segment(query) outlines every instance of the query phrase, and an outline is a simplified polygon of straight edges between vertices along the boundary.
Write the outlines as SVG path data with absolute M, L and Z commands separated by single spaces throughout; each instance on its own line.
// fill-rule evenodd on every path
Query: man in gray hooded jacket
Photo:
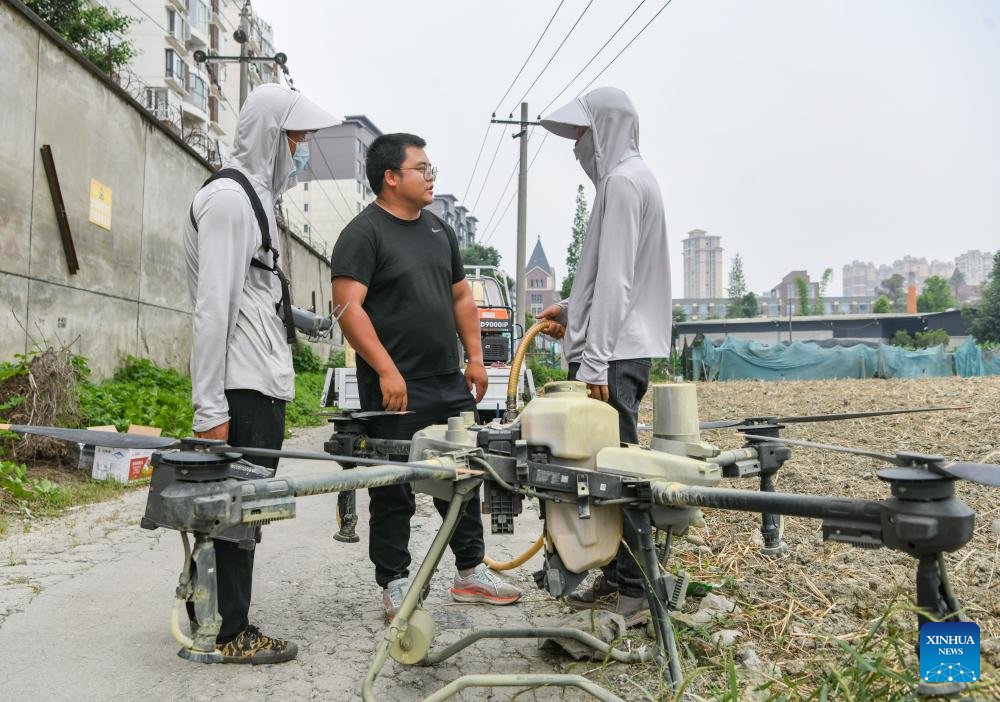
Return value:
M 227 441 L 232 445 L 280 449 L 283 440 L 285 403 L 294 398 L 294 373 L 286 329 L 275 308 L 282 299 L 282 285 L 272 271 L 280 244 L 274 216 L 274 201 L 295 182 L 295 174 L 304 169 L 308 157 L 307 134 L 339 122 L 296 91 L 268 83 L 251 92 L 240 112 L 233 151 L 223 168 L 236 170 L 252 189 L 264 215 L 271 245 L 269 250 L 251 198 L 234 177 L 215 177 L 198 191 L 185 218 L 184 243 L 193 316 L 191 370 L 195 436 Z M 294 643 L 266 636 L 248 621 L 255 551 L 240 548 L 236 543 L 215 539 L 219 607 L 222 623 L 216 642 L 224 662 L 262 664 L 292 660 L 298 651 Z M 259 459 L 254 462 L 276 469 L 277 460 Z
M 638 444 L 638 409 L 648 386 L 651 358 L 669 356 L 672 306 L 667 236 L 663 203 L 657 180 L 638 151 L 638 114 L 625 92 L 615 88 L 600 88 L 585 94 L 540 121 L 543 127 L 556 135 L 576 140 L 574 151 L 581 166 L 597 189 L 569 298 L 547 308 L 537 318 L 553 321 L 548 332 L 557 337 L 565 333 L 564 347 L 572 378 L 587 383 L 592 398 L 608 402 L 618 411 L 621 441 Z M 569 604 L 583 608 L 605 606 L 623 615 L 628 626 L 641 622 L 648 614 L 641 573 L 635 559 L 622 547 L 593 585 L 568 597 Z M 638 553 L 634 530 L 626 526 L 625 537 L 633 553 Z

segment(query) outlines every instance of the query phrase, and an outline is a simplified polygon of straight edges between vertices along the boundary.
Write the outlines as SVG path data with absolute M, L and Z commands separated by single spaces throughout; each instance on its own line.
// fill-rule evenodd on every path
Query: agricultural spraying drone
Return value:
M 298 497 L 410 482 L 414 489 L 449 501 L 449 508 L 396 617 L 390 622 L 361 687 L 362 699 L 374 700 L 373 683 L 389 657 L 405 665 L 434 665 L 484 638 L 558 638 L 575 640 L 619 662 L 655 661 L 665 682 L 676 689 L 683 677 L 669 613 L 683 607 L 689 576 L 667 572 L 671 536 L 701 522 L 701 507 L 761 513 L 764 554 L 781 553 L 782 515 L 821 519 L 823 539 L 871 549 L 886 546 L 916 558 L 916 600 L 920 620 L 959 620 L 961 610 L 950 588 L 942 554 L 957 550 L 972 537 L 975 512 L 954 494 L 958 479 L 1000 487 L 1000 466 L 949 461 L 942 457 L 911 453 L 885 454 L 785 439 L 778 435 L 785 424 L 944 409 L 932 408 L 800 417 L 761 417 L 699 424 L 694 384 L 653 385 L 654 422 L 651 449 L 619 444 L 615 409 L 588 398 L 583 383 L 553 383 L 512 422 L 477 425 L 471 412 L 417 432 L 409 442 L 368 438 L 370 423 L 385 420 L 385 413 L 358 413 L 333 419 L 335 432 L 320 453 L 237 447 L 206 439 L 176 439 L 32 426 L 10 426 L 12 431 L 111 447 L 156 449 L 144 526 L 180 530 L 186 552 L 171 624 L 183 658 L 204 663 L 219 660 L 214 643 L 219 630 L 213 537 L 253 545 L 260 526 L 295 516 Z M 494 532 L 510 533 L 525 498 L 537 498 L 544 531 L 544 563 L 534 580 L 555 598 L 569 594 L 592 569 L 614 558 L 626 519 L 636 530 L 656 645 L 639 651 L 623 652 L 574 627 L 479 630 L 441 650 L 432 650 L 436 626 L 420 600 L 458 523 L 461 506 L 483 486 L 483 511 L 490 513 Z M 775 493 L 773 476 L 790 457 L 790 445 L 804 445 L 871 456 L 889 465 L 876 473 L 888 486 L 890 497 L 880 500 Z M 602 700 L 620 699 L 583 676 L 558 674 L 464 675 L 425 699 L 442 701 L 469 687 L 575 686 Z M 257 456 L 336 461 L 343 467 L 319 474 L 279 476 L 244 459 Z M 724 452 L 700 439 L 701 429 L 738 428 L 747 437 L 744 447 Z M 759 476 L 761 491 L 717 488 L 723 478 Z M 961 691 L 963 683 L 923 684 L 921 692 L 938 695 Z M 193 603 L 196 620 L 188 637 L 178 623 L 185 602 Z M 662 552 L 657 550 L 653 533 L 657 529 L 668 533 Z M 341 513 L 342 526 L 353 515 Z

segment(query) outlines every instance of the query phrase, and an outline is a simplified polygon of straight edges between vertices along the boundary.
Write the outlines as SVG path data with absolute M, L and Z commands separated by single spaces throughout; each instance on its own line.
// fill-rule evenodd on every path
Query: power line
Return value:
M 347 208 L 348 215 L 353 216 L 352 207 L 341 189 L 338 181 L 334 176 L 333 170 L 331 169 L 323 151 L 317 142 L 317 152 L 320 153 L 319 154 L 331 177 L 330 179 L 334 184 L 340 196 Z M 329 201 L 329 196 L 326 194 L 325 190 L 322 186 L 321 190 Z M 317 137 L 314 138 L 318 143 L 323 137 Z M 333 206 L 332 200 L 330 202 L 331 206 L 336 210 L 337 208 Z
M 462 202 L 465 202 L 477 169 L 490 131 L 493 125 L 492 120 L 488 125 L 480 146 L 478 152 L 477 157 L 462 198 Z
M 173 34 L 169 30 L 162 25 L 147 12 L 143 8 L 136 4 L 133 0 L 129 0 L 130 4 L 138 10 L 144 15 L 155 25 L 164 32 L 168 34 Z
M 502 213 L 493 228 L 481 242 L 484 246 L 497 230 L 510 207 L 517 195 L 516 191 L 508 201 Z M 486 229 L 488 229 L 500 205 L 512 179 L 513 173 L 516 173 L 518 164 L 515 164 L 515 168 L 511 175 L 501 195 L 490 219 L 487 224 Z M 540 153 L 550 132 L 546 131 L 538 145 L 535 153 L 532 157 L 528 164 L 528 171 L 530 169 Z
M 673 0 L 667 0 L 664 4 L 627 44 L 616 54 L 614 58 L 577 93 L 576 98 L 585 91 L 624 53 L 666 8 Z
M 512 88 L 537 49 L 565 1 L 561 0 L 560 1 L 541 34 L 517 73 L 505 92 L 498 102 L 497 106 L 493 110 L 494 116 L 500 108 L 510 92 Z
M 590 0 L 587 4 L 556 49 L 534 80 L 525 91 L 521 98 L 517 100 L 517 104 L 524 102 L 524 99 L 542 76 L 561 49 L 589 9 L 589 7 L 593 4 L 594 0 Z M 513 114 L 513 108 L 510 113 Z
M 500 149 L 506 135 L 505 130 L 501 128 L 500 138 L 499 139 L 485 176 L 481 187 L 476 199 L 475 203 L 471 209 L 475 211 L 488 181 L 490 175 L 494 166 Z
M 619 33 L 645 3 L 648 0 L 641 0 L 638 4 L 614 32 L 584 65 L 551 101 L 537 113 L 540 115 L 546 112 L 572 84 L 593 62 Z
M 565 0 L 560 0 L 556 8 L 545 27 L 532 48 L 524 62 L 493 110 L 494 117 L 516 82 L 521 75 L 524 69 L 534 54 L 558 13 Z M 484 148 L 488 139 L 489 132 L 493 125 L 492 121 L 487 128 L 478 151 L 477 157 L 464 193 L 462 199 L 465 202 L 472 185 Z M 483 182 L 483 188 L 489 176 L 489 172 Z M 493 163 L 492 161 L 489 168 L 492 169 Z M 483 193 L 481 188 L 480 195 Z

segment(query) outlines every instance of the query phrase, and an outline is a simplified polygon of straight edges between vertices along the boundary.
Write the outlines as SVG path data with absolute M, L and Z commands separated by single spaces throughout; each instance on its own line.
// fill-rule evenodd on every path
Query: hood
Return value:
M 239 114 L 233 148 L 223 166 L 238 168 L 246 174 L 260 195 L 269 194 L 272 201 L 294 184 L 295 180 L 291 174 L 294 167 L 284 131 L 312 131 L 336 125 L 339 121 L 300 93 L 278 84 L 264 84 L 253 90 L 247 98 Z
M 542 127 L 559 136 L 575 140 L 577 127 L 584 126 L 590 128 L 590 133 L 582 138 L 576 149 L 581 165 L 596 185 L 602 180 L 619 164 L 626 159 L 639 156 L 638 141 L 638 117 L 632 102 L 621 89 L 607 87 L 596 89 L 573 100 L 541 120 Z

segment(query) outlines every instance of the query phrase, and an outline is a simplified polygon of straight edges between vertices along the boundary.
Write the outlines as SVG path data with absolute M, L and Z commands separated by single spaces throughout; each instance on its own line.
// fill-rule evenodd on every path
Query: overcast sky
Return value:
M 592 86 L 616 85 L 629 93 L 640 115 L 640 151 L 659 179 L 666 206 L 674 296 L 682 295 L 681 240 L 695 227 L 723 236 L 727 273 L 732 254 L 742 254 L 750 288 L 758 292 L 772 288 L 789 270 L 805 268 L 815 280 L 827 266 L 835 269 L 833 292 L 840 291 L 841 266 L 855 259 L 885 264 L 906 254 L 949 260 L 968 249 L 1000 249 L 1000 1 L 983 0 L 673 0 L 643 34 Z M 490 115 L 558 4 L 558 0 L 341 2 L 253 0 L 256 11 L 274 27 L 276 48 L 287 53 L 295 86 L 335 114 L 365 113 L 384 131 L 409 131 L 423 136 L 440 175 L 436 192 L 464 195 Z M 529 175 L 528 253 L 539 235 L 558 276 L 564 272 L 577 183 L 594 190 L 573 157 L 571 142 L 549 135 Z M 636 6 L 639 0 L 596 0 L 526 98 L 532 117 L 552 100 Z M 516 204 L 485 230 L 517 158 L 517 142 L 493 128 L 465 203 L 481 220 L 480 238 L 500 248 L 505 269 L 514 272 Z M 543 41 L 499 111 L 506 118 L 589 1 L 565 0 Z M 647 0 L 616 38 L 549 111 L 575 96 L 663 5 L 663 0 Z M 499 155 L 483 189 L 485 170 L 499 141 Z M 533 155 L 544 133 L 539 127 L 530 140 Z M 516 187 L 516 175 L 500 209 Z

